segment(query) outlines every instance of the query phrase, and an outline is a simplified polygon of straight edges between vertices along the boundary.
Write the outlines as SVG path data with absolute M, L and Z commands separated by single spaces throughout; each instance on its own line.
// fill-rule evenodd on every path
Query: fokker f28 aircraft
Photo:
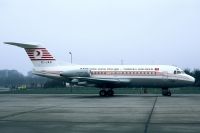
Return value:
M 113 88 L 133 87 L 152 88 L 162 88 L 162 96 L 171 96 L 170 88 L 190 86 L 195 82 L 194 78 L 184 73 L 184 71 L 177 67 L 168 65 L 76 65 L 72 64 L 66 65 L 59 65 L 54 57 L 48 50 L 40 45 L 26 44 L 22 43 L 8 42 L 4 43 L 24 48 L 34 66 L 33 70 L 33 74 L 45 77 L 64 81 L 72 85 L 95 87 L 100 88 L 99 96 L 113 96 L 114 94 Z

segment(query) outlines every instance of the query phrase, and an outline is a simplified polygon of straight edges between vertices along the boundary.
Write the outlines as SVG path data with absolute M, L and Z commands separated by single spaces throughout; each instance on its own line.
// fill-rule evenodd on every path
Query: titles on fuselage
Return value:
M 138 71 L 136 70 L 140 71 L 144 70 L 148 71 L 149 70 L 150 71 L 159 70 L 159 68 L 79 68 L 82 69 L 88 69 L 92 71 L 119 71 L 123 70 L 127 71 L 125 70 L 129 71 L 133 70 L 134 71 Z

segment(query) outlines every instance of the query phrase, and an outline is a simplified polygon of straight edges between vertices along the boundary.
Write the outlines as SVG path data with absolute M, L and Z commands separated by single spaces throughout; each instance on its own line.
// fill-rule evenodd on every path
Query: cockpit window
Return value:
M 177 71 L 177 74 L 181 74 L 181 71 Z
M 184 71 L 176 70 L 175 69 L 174 74 L 184 74 L 185 72 Z
M 174 73 L 175 74 L 178 72 L 175 70 Z
M 181 71 L 181 74 L 185 74 L 185 72 L 183 71 Z

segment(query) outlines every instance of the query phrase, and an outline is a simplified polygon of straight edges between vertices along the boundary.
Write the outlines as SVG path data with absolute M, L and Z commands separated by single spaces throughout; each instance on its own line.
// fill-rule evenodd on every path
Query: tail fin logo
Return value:
M 5 44 L 7 44 L 17 46 L 21 48 L 24 48 L 27 54 L 35 67 L 42 67 L 55 66 L 57 65 L 56 60 L 52 55 L 47 49 L 40 45 L 36 45 L 28 43 L 23 43 L 9 42 L 5 42 Z
M 28 55 L 31 60 L 55 60 L 55 58 L 44 48 L 26 48 L 26 51 Z
M 42 51 L 40 50 L 35 50 L 34 53 L 34 58 L 37 59 L 42 59 L 42 53 L 41 55 Z
M 36 56 L 40 56 L 40 54 L 41 56 L 40 51 L 36 51 L 37 55 L 36 53 Z

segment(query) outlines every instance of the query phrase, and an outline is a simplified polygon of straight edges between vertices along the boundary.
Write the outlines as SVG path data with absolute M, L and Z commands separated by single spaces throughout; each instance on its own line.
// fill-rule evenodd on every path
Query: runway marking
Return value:
M 145 128 L 144 133 L 147 133 L 150 121 L 155 107 L 158 97 L 158 95 L 155 99 L 154 103 L 148 118 L 146 124 L 145 123 Z
M 32 110 L 26 111 L 15 113 L 8 115 L 0 117 L 0 121 L 2 121 L 2 120 L 7 118 L 12 117 L 19 115 L 26 114 L 27 113 L 31 113 L 35 111 L 47 109 L 52 108 L 57 106 L 49 106 L 51 107 L 46 107 L 34 109 Z

